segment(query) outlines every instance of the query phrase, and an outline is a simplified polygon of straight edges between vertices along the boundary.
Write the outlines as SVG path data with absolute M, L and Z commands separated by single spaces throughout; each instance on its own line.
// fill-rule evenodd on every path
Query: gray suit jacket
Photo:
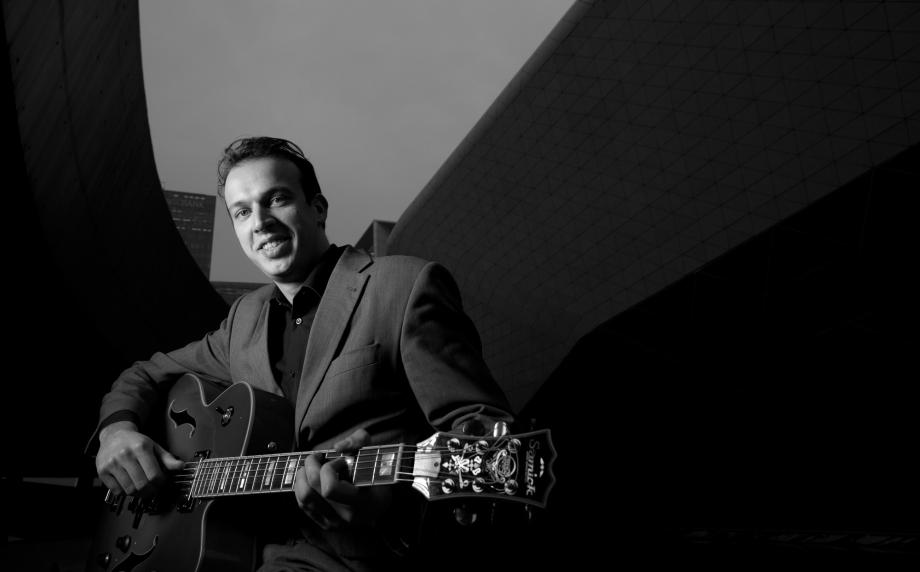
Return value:
M 316 313 L 308 344 L 296 402 L 295 425 L 300 450 L 324 448 L 361 427 L 368 429 L 372 443 L 422 440 L 434 429 L 448 430 L 473 417 L 510 421 L 510 407 L 482 360 L 480 341 L 474 326 L 462 310 L 458 288 L 449 273 L 441 265 L 412 257 L 395 256 L 376 259 L 350 247 L 345 250 L 332 273 Z M 188 371 L 225 383 L 246 382 L 258 388 L 281 395 L 272 373 L 267 351 L 267 321 L 272 288 L 270 284 L 236 300 L 219 328 L 198 341 L 168 353 L 156 353 L 150 360 L 136 363 L 120 375 L 103 401 L 100 419 L 123 409 L 137 414 L 142 428 L 163 409 L 163 398 L 172 382 Z

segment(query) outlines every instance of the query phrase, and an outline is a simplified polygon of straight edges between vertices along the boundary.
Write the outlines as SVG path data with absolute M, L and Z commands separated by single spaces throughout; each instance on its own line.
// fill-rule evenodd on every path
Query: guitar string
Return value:
M 182 485 L 196 486 L 197 490 L 212 488 L 214 484 L 233 482 L 240 480 L 248 481 L 251 488 L 258 487 L 260 482 L 265 486 L 278 486 L 271 483 L 264 485 L 265 479 L 270 476 L 271 481 L 289 478 L 291 473 L 287 467 L 290 462 L 290 458 L 281 464 L 276 462 L 270 473 L 261 469 L 272 465 L 272 461 L 264 459 L 248 465 L 234 461 L 227 463 L 214 463 L 214 467 L 205 467 L 201 473 L 196 470 L 184 475 L 177 476 L 174 481 Z M 355 477 L 359 471 L 379 466 L 379 462 L 375 459 L 357 463 L 358 467 L 353 467 Z M 415 473 L 397 468 L 395 474 L 397 479 L 402 475 L 409 475 L 411 480 L 415 478 Z M 378 478 L 382 481 L 389 478 L 389 474 L 378 476 L 375 472 L 371 477 L 372 482 Z M 455 473 L 439 471 L 439 475 L 455 476 Z M 298 470 L 303 466 L 299 461 L 296 465 Z M 474 480 L 476 476 L 468 478 Z M 485 483 L 495 482 L 490 480 Z
M 212 475 L 216 473 L 224 473 L 233 474 L 235 478 L 244 473 L 267 473 L 264 469 L 271 467 L 272 472 L 283 474 L 289 472 L 288 466 L 293 461 L 297 469 L 304 467 L 304 460 L 293 455 L 282 461 L 266 459 L 259 459 L 253 458 L 253 462 L 235 460 L 225 461 L 215 461 L 198 467 L 186 467 L 174 474 L 176 479 L 189 478 L 193 479 L 202 475 Z M 381 462 L 377 459 L 357 460 L 347 467 L 348 472 L 355 474 L 380 467 L 393 466 L 397 465 L 397 461 L 387 462 Z M 398 464 L 404 464 L 408 462 L 415 462 L 411 459 L 404 459 Z M 210 478 L 206 476 L 202 478 Z
M 188 493 L 196 498 L 242 495 L 250 493 L 279 492 L 287 492 L 293 490 L 293 484 L 281 485 L 268 489 L 259 489 L 249 488 L 210 491 L 206 490 L 192 490 L 191 487 L 182 487 L 182 493 Z M 415 482 L 415 477 L 398 477 L 392 482 L 404 482 L 411 483 Z M 435 485 L 443 484 L 446 480 L 431 478 L 428 483 Z M 495 481 L 487 481 L 484 485 L 489 486 L 499 484 Z M 465 479 L 469 481 L 473 479 Z
M 273 469 L 270 473 L 266 471 L 260 472 L 251 468 L 248 471 L 224 468 L 223 470 L 211 471 L 206 473 L 182 475 L 175 478 L 173 482 L 181 484 L 200 483 L 215 481 L 236 481 L 244 479 L 250 480 L 254 483 L 263 482 L 268 478 L 274 481 L 279 478 L 283 479 L 292 475 L 290 471 L 286 469 L 279 471 Z M 402 474 L 416 476 L 414 472 L 397 468 L 392 474 L 398 475 Z M 382 480 L 387 479 L 391 475 L 380 475 L 375 473 L 371 476 L 372 480 L 378 479 Z M 454 475 L 453 471 L 439 471 L 438 474 Z M 368 479 L 362 476 L 362 480 Z M 297 471 L 302 467 L 298 466 Z
M 225 483 L 250 478 L 249 473 L 253 473 L 250 489 L 243 492 L 253 492 L 260 482 L 265 486 L 273 486 L 264 484 L 266 472 L 259 473 L 261 469 L 273 465 L 283 468 L 282 472 L 276 474 L 276 468 L 272 468 L 272 480 L 285 477 L 289 472 L 286 467 L 294 457 L 299 470 L 302 465 L 303 457 L 315 454 L 324 454 L 328 457 L 340 458 L 345 455 L 333 450 L 316 451 L 286 454 L 273 454 L 268 458 L 264 455 L 207 459 L 200 461 L 190 461 L 181 469 L 187 473 L 176 478 L 180 486 L 188 485 L 189 489 L 195 488 L 197 494 L 205 493 L 217 483 Z M 398 449 L 399 445 L 390 445 L 379 448 L 364 448 L 351 457 L 358 459 L 349 469 L 356 475 L 358 471 L 364 471 L 380 465 L 379 454 L 384 447 Z M 462 452 L 450 447 L 420 447 L 416 445 L 402 445 L 403 453 L 418 453 L 420 448 L 423 454 L 439 451 Z M 361 452 L 371 453 L 372 449 L 376 458 L 361 460 Z M 400 474 L 411 475 L 407 480 L 414 480 L 415 475 L 411 472 L 396 470 L 398 480 Z M 501 449 L 491 446 L 490 449 L 479 454 Z M 234 494 L 233 492 L 219 491 L 224 494 Z M 493 480 L 483 484 L 494 484 Z M 374 473 L 372 481 L 378 477 Z M 389 478 L 387 474 L 381 480 Z M 250 462 L 247 466 L 246 460 L 255 462 Z M 452 472 L 446 475 L 453 476 Z
M 307 453 L 299 453 L 274 455 L 218 458 L 187 462 L 178 472 L 193 475 L 203 471 L 215 469 L 223 471 L 230 467 L 230 470 L 236 472 L 258 470 L 273 464 L 280 467 L 286 466 L 296 459 L 295 463 L 299 468 L 307 457 L 313 453 Z M 374 459 L 364 458 L 360 455 L 348 456 L 356 460 L 347 468 L 352 471 L 366 470 L 370 467 L 385 465 L 396 465 L 396 460 L 380 462 L 379 455 L 375 454 Z M 403 463 L 413 459 L 407 458 L 399 461 Z M 484 455 L 491 451 L 476 453 L 477 455 Z M 422 451 L 423 456 L 430 451 Z
M 350 457 L 362 462 L 368 462 L 361 458 L 363 453 L 378 455 L 378 451 L 373 451 L 369 449 L 363 449 L 353 456 L 333 451 L 316 451 L 281 453 L 274 453 L 263 455 L 254 455 L 208 458 L 197 461 L 186 461 L 183 470 L 193 470 L 199 463 L 212 464 L 223 462 L 241 462 L 247 460 L 257 460 L 271 463 L 271 459 L 280 459 L 284 457 L 306 457 L 318 454 L 323 454 L 332 459 Z M 415 451 L 403 449 L 403 453 L 415 454 L 419 452 L 423 454 L 430 453 L 450 452 L 456 454 L 469 454 L 474 452 L 481 455 L 490 452 L 504 450 L 499 447 L 491 447 L 484 452 L 466 451 L 458 451 L 449 447 L 415 449 Z M 383 453 L 390 454 L 390 450 Z M 395 454 L 399 451 L 391 451 Z
M 416 452 L 420 450 L 423 452 L 436 451 L 456 451 L 449 446 L 428 447 L 415 445 L 382 445 L 365 447 L 358 450 L 359 454 L 363 452 L 368 453 L 380 451 L 381 452 L 389 452 L 384 450 L 393 448 L 394 452 L 398 452 L 401 446 L 403 452 Z M 330 449 L 325 450 L 307 451 L 295 451 L 284 453 L 269 453 L 261 455 L 253 455 L 221 457 L 207 458 L 202 461 L 210 461 L 222 459 L 235 459 L 252 458 L 268 456 L 300 455 L 307 456 L 315 454 L 324 454 L 329 455 L 333 454 L 345 456 L 342 452 Z M 490 445 L 489 450 L 500 450 L 501 447 Z M 194 463 L 199 461 L 188 461 L 188 463 Z
M 254 457 L 237 458 L 226 461 L 213 460 L 202 466 L 184 467 L 176 477 L 177 479 L 186 478 L 195 478 L 199 475 L 211 475 L 215 473 L 232 473 L 235 479 L 244 473 L 257 473 L 261 471 L 264 476 L 264 468 L 271 467 L 274 473 L 280 469 L 279 474 L 289 473 L 288 465 L 296 458 L 295 465 L 298 469 L 303 466 L 304 459 L 297 455 L 291 455 L 286 459 L 279 462 L 279 459 L 269 459 Z M 365 471 L 383 466 L 392 466 L 397 464 L 395 460 L 391 462 L 381 462 L 376 458 L 355 461 L 352 465 L 347 467 L 348 471 L 356 474 L 360 471 Z M 412 461 L 411 459 L 404 459 L 401 463 Z M 253 460 L 248 463 L 239 459 Z
M 271 476 L 270 483 L 265 485 L 266 475 L 255 475 L 251 480 L 248 475 L 244 476 L 240 474 L 234 475 L 220 476 L 212 481 L 209 477 L 203 479 L 189 478 L 177 479 L 172 482 L 182 485 L 202 484 L 215 481 L 234 482 L 246 480 L 250 487 L 257 487 L 261 482 L 263 486 L 279 486 L 273 483 L 280 478 L 283 482 L 286 477 L 291 478 L 290 473 L 278 473 Z M 379 477 L 375 474 L 369 482 L 366 478 L 361 479 L 362 483 L 373 482 L 379 479 L 382 485 L 390 479 L 391 475 L 386 475 Z M 396 471 L 393 477 L 397 479 L 403 476 L 413 479 L 419 476 L 410 471 Z M 453 472 L 439 472 L 437 477 L 427 477 L 430 478 L 436 478 L 444 476 L 448 477 L 461 476 Z M 476 475 L 468 478 L 473 481 L 481 475 Z M 484 479 L 486 483 L 495 481 Z
M 179 488 L 180 492 L 196 498 L 230 496 L 234 495 L 253 494 L 294 491 L 293 483 L 286 485 L 278 485 L 268 488 L 241 488 L 237 487 L 228 489 L 194 489 L 189 486 Z M 480 484 L 484 488 L 476 494 L 481 493 L 487 490 L 498 491 L 514 496 L 514 492 L 510 493 L 506 492 L 502 483 L 494 481 L 488 481 Z M 416 478 L 408 477 L 400 477 L 395 479 L 393 483 L 414 483 Z M 445 483 L 445 479 L 432 479 L 427 482 L 432 487 L 437 488 Z M 392 483 L 366 483 L 362 486 L 384 485 Z M 469 486 L 461 483 L 454 483 L 460 485 L 461 491 Z M 473 479 L 465 479 L 467 483 Z
M 392 477 L 387 477 L 379 479 L 379 484 L 385 484 L 392 480 L 394 482 L 411 482 L 415 480 L 417 476 L 413 473 L 409 471 L 399 471 Z M 261 485 L 269 487 L 291 487 L 291 483 L 280 482 L 276 483 L 277 478 L 283 475 L 275 475 L 270 484 L 265 485 L 263 479 L 246 480 L 248 490 L 254 490 Z M 460 477 L 453 473 L 447 473 L 443 475 L 441 473 L 436 477 L 427 477 L 433 482 L 440 482 L 445 478 Z M 193 480 L 173 481 L 181 487 L 193 485 L 202 482 Z M 242 479 L 229 477 L 222 480 L 226 483 L 234 483 Z M 372 481 L 363 481 L 355 486 L 360 486 L 368 484 L 378 484 Z M 464 480 L 475 480 L 472 477 L 460 478 Z M 494 483 L 494 480 L 487 480 L 486 483 Z

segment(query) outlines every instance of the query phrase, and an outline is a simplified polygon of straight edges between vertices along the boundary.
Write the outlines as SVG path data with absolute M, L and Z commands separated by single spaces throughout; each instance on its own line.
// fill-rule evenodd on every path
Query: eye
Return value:
M 279 193 L 272 196 L 270 200 L 270 205 L 279 205 L 287 203 L 287 196 L 283 194 Z
M 247 217 L 250 212 L 250 210 L 245 208 L 241 208 L 234 212 L 233 218 L 238 220 Z

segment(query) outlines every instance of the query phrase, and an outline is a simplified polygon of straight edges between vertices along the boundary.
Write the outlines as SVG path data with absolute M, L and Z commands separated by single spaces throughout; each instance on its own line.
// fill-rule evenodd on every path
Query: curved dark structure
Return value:
M 12 387 L 18 412 L 12 424 L 29 437 L 13 442 L 13 451 L 27 462 L 9 468 L 15 476 L 76 475 L 78 457 L 93 428 L 99 399 L 120 369 L 157 351 L 178 347 L 218 325 L 227 308 L 197 267 L 172 223 L 154 163 L 143 84 L 137 2 L 129 1 L 93 3 L 43 0 L 3 3 L 2 112 L 7 125 L 3 132 L 6 197 L 14 203 L 15 223 L 7 259 L 9 284 L 17 283 L 7 300 L 19 310 L 12 324 L 13 354 L 21 372 Z M 52 445 L 59 455 L 51 458 L 43 449 Z

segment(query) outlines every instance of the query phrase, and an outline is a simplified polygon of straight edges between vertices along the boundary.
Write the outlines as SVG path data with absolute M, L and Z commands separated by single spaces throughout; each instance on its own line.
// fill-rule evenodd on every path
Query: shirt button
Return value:
M 289 373 L 291 378 L 297 377 L 296 376 L 296 372 L 293 370 L 292 369 Z
M 299 325 L 302 323 L 302 318 L 297 318 L 295 321 L 296 324 Z

